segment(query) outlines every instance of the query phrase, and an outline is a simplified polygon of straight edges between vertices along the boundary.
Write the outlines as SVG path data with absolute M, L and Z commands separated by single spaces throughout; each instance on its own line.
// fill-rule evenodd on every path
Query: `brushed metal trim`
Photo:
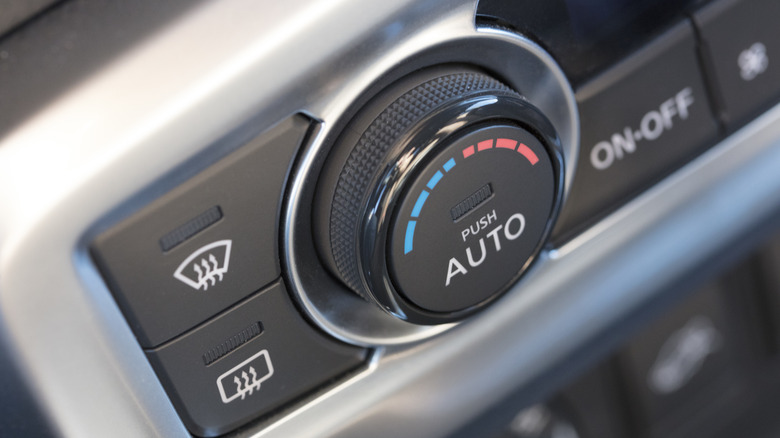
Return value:
M 407 51 L 413 39 L 398 39 L 400 34 L 436 39 L 428 25 L 439 22 L 465 30 L 460 14 L 473 13 L 474 2 L 396 0 L 392 2 L 294 0 L 272 3 L 243 0 L 222 0 L 198 8 L 93 74 L 0 141 L 0 333 L 13 348 L 5 352 L 16 361 L 58 432 L 64 437 L 105 436 L 188 436 L 128 326 L 85 252 L 86 237 L 98 221 L 129 200 L 137 206 L 154 198 L 150 186 L 164 181 L 171 171 L 252 117 L 272 123 L 300 109 L 324 121 L 349 103 L 330 99 L 342 84 L 353 81 L 360 90 L 370 85 L 364 80 L 392 67 L 392 56 L 355 76 L 348 61 L 351 50 L 398 44 Z M 532 381 L 585 342 L 593 342 L 603 330 L 652 299 L 658 291 L 774 214 L 780 206 L 780 107 L 776 107 L 560 249 L 548 254 L 502 302 L 454 329 L 422 344 L 379 349 L 367 370 L 291 412 L 240 432 L 261 437 L 365 436 L 444 436 L 512 391 Z

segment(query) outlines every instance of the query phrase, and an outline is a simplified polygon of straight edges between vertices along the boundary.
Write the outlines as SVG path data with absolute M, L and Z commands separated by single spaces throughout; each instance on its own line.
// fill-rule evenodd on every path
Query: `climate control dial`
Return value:
M 467 132 L 444 147 L 413 177 L 399 199 L 389 227 L 387 261 L 391 281 L 409 301 L 422 308 L 439 313 L 457 312 L 483 302 L 504 288 L 516 278 L 537 250 L 553 208 L 555 189 L 555 172 L 545 148 L 534 136 L 524 129 L 516 126 L 497 124 Z
M 377 96 L 349 124 L 336 143 L 323 172 L 316 204 L 317 242 L 322 257 L 334 275 L 355 292 L 403 320 L 423 324 L 449 322 L 463 318 L 491 302 L 515 282 L 536 257 L 549 232 L 561 198 L 562 164 L 559 139 L 547 119 L 518 93 L 484 73 L 467 69 L 448 71 L 429 71 L 403 80 Z

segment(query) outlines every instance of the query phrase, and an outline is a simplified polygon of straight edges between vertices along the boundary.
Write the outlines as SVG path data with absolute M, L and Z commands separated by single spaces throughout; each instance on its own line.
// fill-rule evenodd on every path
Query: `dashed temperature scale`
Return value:
M 454 140 L 435 155 L 412 180 L 396 207 L 389 235 L 388 267 L 395 286 L 412 303 L 435 312 L 455 312 L 481 304 L 509 286 L 532 260 L 539 248 L 553 208 L 555 189 L 554 169 L 546 149 L 533 134 L 517 126 L 497 125 L 475 130 Z

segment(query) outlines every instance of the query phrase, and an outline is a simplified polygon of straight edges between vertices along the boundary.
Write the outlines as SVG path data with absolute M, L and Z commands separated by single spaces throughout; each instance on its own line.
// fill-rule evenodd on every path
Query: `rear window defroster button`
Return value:
M 359 366 L 364 362 L 366 350 L 332 340 L 311 328 L 298 314 L 281 283 L 276 283 L 196 329 L 156 349 L 146 351 L 150 360 L 185 425 L 194 434 L 200 436 L 215 436 L 229 431 L 249 421 L 279 408 Z

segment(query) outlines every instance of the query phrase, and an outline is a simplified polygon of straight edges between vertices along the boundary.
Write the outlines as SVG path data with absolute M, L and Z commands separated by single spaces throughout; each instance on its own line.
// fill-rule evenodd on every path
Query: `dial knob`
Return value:
M 325 264 L 348 288 L 400 318 L 419 324 L 450 322 L 472 314 L 507 290 L 531 264 L 548 234 L 560 200 L 562 167 L 559 140 L 547 119 L 516 92 L 483 72 L 467 69 L 449 71 L 435 70 L 414 75 L 388 88 L 360 111 L 337 141 L 322 173 L 316 206 L 317 244 Z

